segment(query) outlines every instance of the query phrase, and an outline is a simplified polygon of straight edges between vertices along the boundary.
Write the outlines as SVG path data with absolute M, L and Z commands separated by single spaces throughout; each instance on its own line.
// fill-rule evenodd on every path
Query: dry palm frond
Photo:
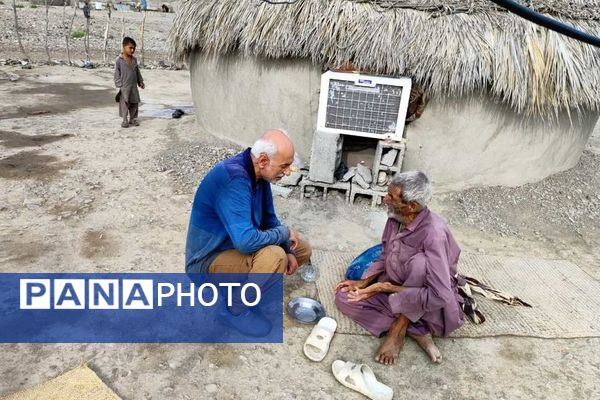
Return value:
M 210 55 L 238 52 L 247 55 L 274 58 L 309 58 L 316 64 L 336 67 L 350 62 L 359 69 L 377 74 L 410 76 L 432 94 L 459 96 L 487 92 L 517 111 L 532 115 L 544 115 L 561 110 L 600 110 L 600 53 L 598 49 L 537 26 L 503 10 L 487 0 L 448 0 L 443 2 L 430 0 L 299 0 L 293 4 L 275 5 L 258 0 L 183 0 L 180 5 L 170 36 L 172 55 L 175 60 L 182 61 L 194 50 Z M 592 34 L 600 35 L 600 0 L 531 0 L 530 7 Z

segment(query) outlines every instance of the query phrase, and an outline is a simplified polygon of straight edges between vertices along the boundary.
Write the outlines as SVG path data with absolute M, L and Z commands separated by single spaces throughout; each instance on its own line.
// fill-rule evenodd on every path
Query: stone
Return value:
M 356 169 L 357 167 L 357 175 L 360 175 L 367 184 L 370 184 L 373 180 L 371 169 L 362 164 L 358 163 Z
M 285 186 L 297 186 L 299 182 L 302 178 L 302 174 L 299 172 L 291 172 L 289 176 L 285 176 L 280 180 L 278 181 L 278 185 Z
M 292 189 L 275 184 L 271 184 L 271 190 L 274 195 L 278 195 L 284 198 L 288 198 L 291 193 L 294 190 Z
M 39 207 L 44 203 L 44 199 L 40 198 L 26 198 L 23 203 L 24 206 L 29 209 L 33 209 Z
M 19 80 L 19 75 L 9 72 L 0 72 L 0 80 L 8 80 L 12 82 Z
M 205 389 L 207 393 L 216 393 L 218 390 L 218 386 L 215 384 L 209 384 L 205 386 Z
M 346 182 L 353 178 L 356 174 L 357 172 L 357 168 L 355 167 L 351 167 L 344 175 L 341 180 L 342 182 Z
M 389 179 L 387 173 L 384 171 L 380 171 L 378 175 L 377 182 L 377 184 L 382 186 L 386 184 L 387 183 Z
M 381 165 L 388 166 L 392 166 L 395 164 L 396 158 L 398 154 L 398 150 L 396 149 L 389 149 L 383 156 L 381 160 Z
M 353 183 L 357 184 L 358 185 L 364 189 L 368 189 L 369 187 L 369 183 L 367 183 L 364 179 L 362 175 L 358 174 L 356 174 L 353 178 Z

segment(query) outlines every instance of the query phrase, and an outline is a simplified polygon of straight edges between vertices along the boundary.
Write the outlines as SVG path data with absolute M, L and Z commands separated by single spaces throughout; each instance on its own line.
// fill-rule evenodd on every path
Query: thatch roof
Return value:
M 349 61 L 359 69 L 382 74 L 411 76 L 433 94 L 460 95 L 486 91 L 498 99 L 508 103 L 520 112 L 543 114 L 561 109 L 600 108 L 600 54 L 596 48 L 540 27 L 505 11 L 488 0 L 370 0 L 299 0 L 292 4 L 273 5 L 263 0 L 183 0 L 170 36 L 173 58 L 182 62 L 193 49 L 212 55 L 239 52 L 245 55 L 273 58 L 302 57 L 327 66 L 340 66 Z M 593 34 L 600 35 L 600 0 L 530 0 L 532 8 Z

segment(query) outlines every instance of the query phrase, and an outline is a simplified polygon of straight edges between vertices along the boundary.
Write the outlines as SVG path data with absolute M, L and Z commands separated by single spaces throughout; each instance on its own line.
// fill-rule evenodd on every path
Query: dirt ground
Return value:
M 120 129 L 112 84 L 112 69 L 85 70 L 67 67 L 38 67 L 28 70 L 0 66 L 0 73 L 11 72 L 21 76 L 16 82 L 0 79 L 0 253 L 0 272 L 182 272 L 186 229 L 193 194 L 175 178 L 184 172 L 164 167 L 165 160 L 192 148 L 203 161 L 211 150 L 236 147 L 198 131 L 193 115 L 176 120 L 156 117 L 162 110 L 191 104 L 188 71 L 143 71 L 147 87 L 141 94 L 143 102 L 140 128 Z M 151 344 L 0 344 L 0 396 L 48 380 L 86 361 L 109 387 L 125 399 L 358 399 L 364 398 L 338 384 L 330 372 L 331 361 L 339 358 L 369 363 L 381 380 L 394 388 L 397 398 L 420 397 L 434 399 L 600 399 L 600 338 L 562 340 L 508 337 L 437 340 L 445 358 L 441 365 L 432 365 L 412 341 L 407 342 L 399 364 L 391 367 L 378 365 L 372 359 L 379 340 L 362 336 L 336 334 L 330 352 L 322 363 L 312 363 L 302 355 L 302 345 L 310 329 L 285 317 L 284 344 L 262 345 Z M 541 226 L 537 235 L 502 235 L 493 230 L 485 231 L 461 217 L 460 193 L 439 194 L 431 207 L 450 219 L 452 228 L 463 250 L 497 255 L 565 259 L 575 262 L 596 279 L 600 278 L 597 228 L 592 233 Z M 357 252 L 378 241 L 385 218 L 384 211 L 363 205 L 349 206 L 338 200 L 325 203 L 314 199 L 301 202 L 295 197 L 288 199 L 276 198 L 276 207 L 283 222 L 295 227 L 318 248 Z M 304 283 L 296 276 L 286 280 L 285 297 L 315 293 L 314 285 Z M 521 222 L 519 215 L 528 215 L 527 209 L 520 208 L 502 218 Z M 595 141 L 588 150 L 591 159 L 600 152 Z

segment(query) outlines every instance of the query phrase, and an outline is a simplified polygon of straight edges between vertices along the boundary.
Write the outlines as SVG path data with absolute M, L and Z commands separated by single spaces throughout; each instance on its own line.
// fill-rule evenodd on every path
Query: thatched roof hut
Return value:
M 273 5 L 261 0 L 187 0 L 175 19 L 171 39 L 174 58 L 182 60 L 193 50 L 214 54 L 240 52 L 246 55 L 274 58 L 309 58 L 316 64 L 339 66 L 351 61 L 357 68 L 387 75 L 410 75 L 434 94 L 440 92 L 456 95 L 485 90 L 521 111 L 541 112 L 549 109 L 587 107 L 598 109 L 600 102 L 600 58 L 598 49 L 537 26 L 499 8 L 488 0 L 463 1 L 399 0 L 299 0 L 292 4 Z M 600 0 L 541 0 L 533 2 L 536 9 L 595 34 L 600 34 Z
M 432 98 L 447 99 L 464 98 L 468 95 L 484 96 L 501 107 L 507 106 L 513 120 L 527 116 L 563 131 L 577 131 L 584 136 L 590 134 L 579 132 L 595 124 L 600 106 L 600 53 L 596 48 L 540 27 L 504 10 L 486 0 L 183 0 L 170 36 L 173 57 L 178 60 L 188 60 L 188 55 L 242 57 L 265 60 L 308 60 L 317 68 L 336 67 L 350 62 L 358 69 L 384 75 L 408 76 L 425 88 Z M 532 8 L 593 34 L 600 35 L 600 0 L 538 0 L 530 2 Z M 573 165 L 578 157 L 561 157 L 562 166 L 549 168 L 548 173 Z M 581 115 L 594 121 L 586 120 L 583 127 L 572 123 L 576 119 L 582 122 Z M 569 119 L 569 126 L 560 121 Z M 292 4 L 271 4 L 276 2 Z

